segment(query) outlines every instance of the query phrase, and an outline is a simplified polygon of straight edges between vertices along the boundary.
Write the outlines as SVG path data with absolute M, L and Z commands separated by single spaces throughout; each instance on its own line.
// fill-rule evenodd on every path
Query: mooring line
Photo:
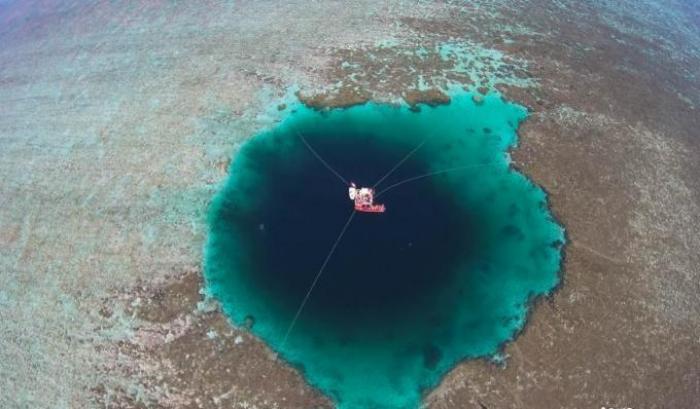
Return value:
M 371 187 L 375 188 L 383 181 L 389 176 L 397 169 L 417 151 L 426 143 L 429 137 L 427 137 L 417 146 L 406 155 L 390 170 Z
M 310 151 L 323 165 L 343 182 L 347 187 L 351 184 L 344 178 L 324 160 L 311 146 L 301 134 L 297 131 L 296 133 Z
M 398 182 L 389 186 L 381 191 L 374 196 L 377 198 L 388 191 L 392 189 L 407 183 L 421 179 L 454 171 L 478 168 L 496 165 L 498 163 L 488 163 L 490 164 L 473 165 L 469 165 L 461 166 L 445 169 L 440 171 L 432 172 L 421 175 L 415 176 Z
M 284 348 L 288 338 L 311 294 L 323 272 L 350 224 L 356 214 L 356 210 L 353 210 L 335 242 L 331 248 L 307 292 L 295 314 L 286 332 L 281 344 L 280 351 Z

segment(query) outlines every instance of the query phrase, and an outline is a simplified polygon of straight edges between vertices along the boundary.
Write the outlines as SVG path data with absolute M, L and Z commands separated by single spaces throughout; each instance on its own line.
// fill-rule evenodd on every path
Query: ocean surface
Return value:
M 509 165 L 507 151 L 517 143 L 516 127 L 528 116 L 525 109 L 492 93 L 477 104 L 470 93 L 456 93 L 449 105 L 419 109 L 370 103 L 352 108 L 318 111 L 299 105 L 275 128 L 254 136 L 241 148 L 232 162 L 229 178 L 211 205 L 205 260 L 205 275 L 208 292 L 222 303 L 225 312 L 235 324 L 245 326 L 304 374 L 307 381 L 332 398 L 339 408 L 416 408 L 424 392 L 436 385 L 444 374 L 462 360 L 493 356 L 525 326 L 527 310 L 536 297 L 550 293 L 558 283 L 564 232 L 550 214 L 543 191 Z M 369 187 L 376 186 L 377 202 L 386 204 L 385 214 L 353 213 L 347 182 Z

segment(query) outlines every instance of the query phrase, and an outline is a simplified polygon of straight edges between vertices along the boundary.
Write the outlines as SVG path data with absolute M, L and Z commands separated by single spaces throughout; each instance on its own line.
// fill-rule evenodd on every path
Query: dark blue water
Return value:
M 251 138 L 237 155 L 231 169 L 231 177 L 212 205 L 206 257 L 206 275 L 209 291 L 222 302 L 225 311 L 236 323 L 252 325 L 251 330 L 302 371 L 310 382 L 332 397 L 341 408 L 417 408 L 422 390 L 434 386 L 443 374 L 460 360 L 493 354 L 523 326 L 529 301 L 553 289 L 557 282 L 563 232 L 548 213 L 543 192 L 520 174 L 510 169 L 503 152 L 516 142 L 516 126 L 525 116 L 525 110 L 494 95 L 478 106 L 467 94 L 455 96 L 451 105 L 424 109 L 419 113 L 402 108 L 370 104 L 360 107 L 321 113 L 305 109 L 298 110 L 275 129 Z M 288 338 L 285 336 L 299 306 L 353 211 L 346 184 L 330 171 L 308 150 L 304 139 L 343 177 L 362 186 L 372 186 L 415 147 L 422 146 L 377 187 L 378 201 L 387 205 L 385 214 L 355 214 L 329 260 Z M 403 180 L 447 169 L 455 170 L 392 187 Z

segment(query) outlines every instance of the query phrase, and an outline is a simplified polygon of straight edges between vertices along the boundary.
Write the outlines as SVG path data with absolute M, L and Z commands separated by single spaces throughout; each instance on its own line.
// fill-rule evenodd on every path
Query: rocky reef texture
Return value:
M 431 408 L 632 407 L 638 408 L 693 407 L 700 399 L 700 271 L 700 140 L 700 81 L 700 11 L 690 1 L 483 1 L 462 3 L 396 2 L 206 2 L 202 3 L 102 2 L 0 1 L 0 333 L 0 408 L 107 407 L 293 408 L 330 407 L 330 402 L 306 385 L 298 373 L 274 357 L 262 343 L 226 322 L 216 305 L 199 294 L 207 204 L 224 179 L 229 160 L 245 137 L 273 124 L 286 100 L 295 93 L 315 107 L 352 105 L 367 100 L 441 104 L 442 90 L 458 85 L 486 93 L 495 88 L 533 110 L 521 131 L 521 146 L 512 153 L 514 164 L 547 190 L 554 212 L 568 230 L 563 286 L 550 299 L 537 305 L 523 334 L 504 350 L 504 365 L 479 360 L 460 364 L 425 400 Z

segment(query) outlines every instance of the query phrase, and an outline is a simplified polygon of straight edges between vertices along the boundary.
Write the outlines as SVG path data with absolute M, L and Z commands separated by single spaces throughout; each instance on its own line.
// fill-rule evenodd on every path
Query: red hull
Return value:
M 362 212 L 373 213 L 384 213 L 386 209 L 384 205 L 383 204 L 379 205 L 370 205 L 356 204 L 355 206 L 355 210 Z

